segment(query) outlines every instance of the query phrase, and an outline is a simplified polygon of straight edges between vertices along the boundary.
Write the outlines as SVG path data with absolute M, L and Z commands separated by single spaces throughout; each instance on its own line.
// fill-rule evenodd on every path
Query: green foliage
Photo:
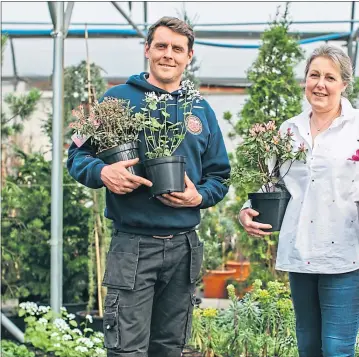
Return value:
M 71 112 L 76 119 L 69 125 L 75 132 L 77 136 L 83 138 L 84 142 L 90 136 L 92 145 L 93 144 L 99 152 L 121 145 L 132 142 L 138 141 L 139 132 L 143 129 L 143 121 L 141 116 L 134 116 L 133 111 L 134 107 L 130 107 L 130 101 L 128 100 L 114 98 L 106 97 L 100 104 L 97 100 L 90 108 L 89 114 L 82 104 Z
M 92 317 L 89 315 L 82 327 L 78 325 L 73 314 L 68 314 L 66 310 L 62 309 L 60 314 L 54 313 L 50 307 L 38 306 L 33 303 L 22 303 L 20 306 L 19 316 L 25 316 L 26 327 L 25 334 L 25 341 L 29 343 L 38 349 L 48 352 L 53 352 L 55 356 L 64 357 L 100 357 L 106 355 L 103 345 L 103 333 L 95 332 L 91 329 Z
M 277 128 L 273 121 L 263 124 L 256 124 L 249 130 L 249 134 L 244 136 L 243 141 L 237 150 L 236 154 L 239 159 L 239 163 L 232 169 L 230 179 L 226 181 L 240 188 L 246 188 L 250 185 L 254 184 L 258 185 L 257 189 L 262 189 L 263 192 L 270 192 L 277 185 L 280 180 L 284 178 L 289 171 L 294 161 L 298 160 L 305 161 L 306 153 L 306 149 L 303 142 L 298 148 L 293 148 L 293 133 L 288 129 L 285 133 L 281 133 Z M 279 177 L 279 170 L 284 168 L 285 174 Z
M 258 280 L 253 285 L 253 291 L 249 293 L 241 300 L 236 297 L 233 284 L 227 287 L 231 303 L 230 307 L 224 310 L 206 309 L 195 309 L 193 319 L 191 345 L 197 348 L 207 356 L 221 356 L 225 357 L 238 356 L 255 357 L 259 356 L 268 357 L 294 357 L 298 355 L 295 336 L 295 316 L 288 288 L 283 283 L 275 282 L 268 282 L 268 289 L 262 289 L 262 282 Z
M 258 57 L 250 68 L 247 75 L 248 79 L 252 84 L 248 91 L 250 97 L 245 104 L 242 110 L 238 115 L 238 120 L 235 126 L 235 133 L 239 135 L 246 133 L 249 127 L 256 123 L 265 123 L 271 120 L 275 121 L 279 125 L 285 120 L 297 115 L 301 111 L 302 91 L 294 76 L 294 67 L 299 61 L 303 59 L 303 53 L 295 38 L 289 36 L 288 34 L 290 23 L 288 19 L 288 13 L 289 9 L 288 4 L 282 18 L 279 18 L 279 10 L 274 21 L 270 24 L 269 29 L 265 30 L 262 36 L 262 44 L 259 50 Z
M 352 91 L 348 97 L 348 98 L 353 106 L 354 107 L 358 109 L 359 109 L 359 77 L 354 78 L 353 89 Z
M 278 9 L 275 19 L 264 33 L 262 37 L 262 45 L 259 50 L 258 56 L 248 71 L 248 79 L 252 84 L 248 91 L 249 97 L 240 113 L 238 113 L 236 123 L 230 112 L 224 112 L 224 119 L 234 127 L 230 137 L 236 137 L 248 133 L 250 128 L 256 123 L 267 123 L 273 120 L 278 127 L 286 120 L 300 113 L 303 94 L 301 89 L 294 76 L 294 67 L 303 57 L 303 53 L 295 38 L 290 37 L 288 33 L 290 24 L 288 18 L 289 8 L 287 4 L 284 14 L 280 17 Z M 257 239 L 248 235 L 239 223 L 235 223 L 240 232 L 238 236 L 240 246 L 251 262 L 252 272 L 249 278 L 251 282 L 256 277 L 261 277 L 265 283 L 270 280 L 287 277 L 274 269 L 275 264 L 278 235 L 274 234 L 268 237 Z M 261 176 L 255 175 L 245 184 L 235 188 L 236 198 L 230 209 L 231 216 L 234 220 L 246 199 L 249 192 L 257 192 Z M 231 167 L 240 167 L 246 160 L 242 153 L 242 149 L 238 149 L 235 155 L 231 156 Z
M 198 230 L 199 236 L 205 245 L 204 254 L 204 258 L 202 266 L 202 271 L 210 270 L 223 269 L 231 243 L 233 243 L 237 238 L 237 230 L 235 222 L 228 214 L 228 199 L 224 198 L 221 202 L 214 206 L 202 211 L 201 223 Z
M 64 131 L 65 143 L 70 143 L 71 141 L 72 132 L 69 127 L 69 125 L 72 120 L 72 110 L 77 107 L 82 103 L 88 101 L 88 85 L 87 66 L 86 61 L 81 61 L 80 65 L 66 67 L 64 70 Z M 101 74 L 102 69 L 94 63 L 90 63 L 91 83 L 95 91 L 96 97 L 98 98 L 103 95 L 106 89 L 106 83 Z M 44 122 L 42 128 L 51 141 L 52 135 L 52 113 L 48 113 L 48 120 Z
M 6 95 L 4 101 L 7 105 L 10 113 L 9 117 L 3 112 L 1 112 L 1 135 L 2 139 L 8 138 L 8 137 L 23 131 L 23 122 L 28 119 L 35 110 L 38 103 L 41 97 L 41 93 L 36 89 L 31 89 L 29 93 L 25 95 L 15 95 L 11 93 Z
M 4 357 L 35 357 L 35 353 L 28 350 L 28 348 L 24 345 L 23 344 L 19 345 L 11 341 L 5 340 L 1 340 L 1 356 Z
M 19 151 L 18 156 L 22 158 L 23 162 L 16 175 L 8 176 L 5 182 L 2 193 L 2 240 L 1 244 L 2 254 L 2 285 L 4 290 L 6 289 L 4 297 L 15 297 L 26 298 L 29 294 L 44 300 L 49 300 L 50 284 L 50 269 L 51 207 L 51 162 L 46 161 L 40 153 L 27 155 Z M 63 263 L 64 301 L 71 302 L 82 300 L 87 288 L 87 273 L 88 225 L 89 209 L 83 205 L 89 201 L 88 190 L 79 184 L 75 183 L 64 167 L 63 254 Z
M 179 103 L 179 107 L 183 114 L 183 121 L 178 121 L 174 122 L 175 118 L 171 121 L 171 115 L 169 112 L 169 107 L 177 104 L 169 103 L 174 98 L 169 94 L 164 94 L 157 96 L 155 92 L 147 93 L 144 99 L 145 104 L 140 113 L 136 113 L 136 117 L 144 124 L 144 133 L 147 150 L 146 155 L 149 159 L 171 156 L 183 141 L 185 137 L 187 129 L 185 124 L 186 120 L 192 113 L 192 108 L 202 108 L 193 104 L 199 102 L 202 98 L 198 90 L 196 90 L 193 83 L 189 81 L 182 81 L 180 90 Z

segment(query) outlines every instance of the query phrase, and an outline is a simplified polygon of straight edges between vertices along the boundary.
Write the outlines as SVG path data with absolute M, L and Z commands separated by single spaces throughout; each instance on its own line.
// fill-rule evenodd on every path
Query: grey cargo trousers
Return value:
M 187 342 L 191 332 L 192 314 L 195 301 L 194 289 L 196 280 L 200 272 L 203 256 L 203 243 L 199 241 L 197 234 L 194 230 L 176 235 L 171 238 L 155 238 L 151 236 L 137 235 L 120 232 L 115 229 L 107 257 L 103 285 L 108 287 L 104 305 L 104 338 L 108 357 L 180 357 L 184 346 Z

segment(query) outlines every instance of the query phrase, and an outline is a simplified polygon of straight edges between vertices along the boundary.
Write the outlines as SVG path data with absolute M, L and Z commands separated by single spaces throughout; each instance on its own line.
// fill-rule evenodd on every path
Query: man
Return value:
M 73 143 L 69 149 L 68 168 L 70 173 L 77 181 L 91 188 L 99 188 L 105 185 L 107 189 L 107 204 L 105 215 L 114 222 L 114 231 L 107 260 L 103 284 L 108 287 L 104 311 L 105 346 L 108 350 L 108 356 L 135 357 L 180 357 L 183 347 L 190 337 L 195 284 L 200 271 L 203 255 L 203 243 L 199 241 L 194 228 L 200 223 L 200 209 L 213 206 L 224 198 L 228 190 L 222 180 L 229 177 L 230 166 L 222 135 L 213 111 L 205 100 L 200 100 L 200 108 L 193 109 L 191 116 L 186 118 L 187 134 L 175 154 L 186 156 L 185 192 L 165 194 L 158 199 L 150 199 L 149 188 L 153 184 L 144 178 L 132 175 L 126 168 L 137 163 L 138 159 L 107 165 L 95 156 L 96 150 L 87 143 L 79 148 Z M 126 84 L 113 87 L 106 92 L 104 96 L 128 99 L 138 113 L 141 109 L 146 92 L 154 92 L 158 94 L 171 93 L 174 105 L 169 107 L 172 114 L 180 121 L 178 98 L 182 73 L 193 58 L 194 31 L 184 22 L 176 18 L 164 17 L 150 27 L 145 47 L 145 54 L 149 61 L 149 72 L 130 77 Z M 145 160 L 146 147 L 142 136 L 140 144 L 140 159 Z

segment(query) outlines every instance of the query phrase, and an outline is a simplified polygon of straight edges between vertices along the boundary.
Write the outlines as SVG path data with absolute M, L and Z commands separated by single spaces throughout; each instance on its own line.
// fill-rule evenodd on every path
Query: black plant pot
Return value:
M 98 316 L 98 310 L 92 310 L 88 312 L 86 311 L 80 311 L 76 312 L 76 319 L 81 328 L 85 327 L 85 326 L 80 324 L 82 323 L 86 324 L 86 327 L 98 332 L 103 332 L 103 317 Z M 91 315 L 94 322 L 90 323 L 86 318 L 87 315 Z
M 184 177 L 185 175 L 185 156 L 171 156 L 169 157 L 164 157 L 152 159 L 147 160 L 143 162 L 146 172 L 146 178 L 151 181 L 153 185 L 150 189 L 152 197 L 158 196 L 165 193 L 178 192 L 183 192 L 185 189 Z
M 97 154 L 98 159 L 99 158 L 107 164 L 113 164 L 117 162 L 130 160 L 134 159 L 139 158 L 138 142 L 131 142 L 129 143 L 123 144 L 103 151 Z M 143 164 L 139 163 L 126 169 L 133 174 L 143 177 L 144 173 Z
M 249 193 L 248 197 L 251 201 L 252 209 L 253 209 L 259 212 L 259 216 L 254 217 L 254 221 L 261 223 L 268 224 L 272 225 L 272 229 L 265 230 L 263 231 L 270 232 L 280 231 L 285 212 L 289 201 L 292 196 L 286 191 L 282 191 L 280 192 L 258 193 Z

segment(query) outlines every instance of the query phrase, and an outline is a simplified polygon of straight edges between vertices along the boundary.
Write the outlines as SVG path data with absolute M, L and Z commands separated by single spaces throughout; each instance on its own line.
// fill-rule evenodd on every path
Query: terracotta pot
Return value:
M 226 284 L 227 280 L 234 277 L 236 270 L 233 269 L 229 270 L 210 270 L 203 276 L 204 290 L 204 298 L 226 298 L 227 295 L 226 290 Z
M 239 281 L 243 281 L 247 279 L 250 273 L 250 262 L 246 261 L 242 262 L 236 261 L 227 261 L 226 264 L 226 268 L 229 270 L 234 269 L 236 272 L 234 277 Z
M 245 296 L 246 293 L 251 291 L 253 288 L 252 284 L 251 286 L 249 286 L 245 288 L 240 291 L 237 291 L 237 288 L 235 293 L 238 298 L 241 299 Z M 237 279 L 236 280 L 240 282 L 242 282 Z

